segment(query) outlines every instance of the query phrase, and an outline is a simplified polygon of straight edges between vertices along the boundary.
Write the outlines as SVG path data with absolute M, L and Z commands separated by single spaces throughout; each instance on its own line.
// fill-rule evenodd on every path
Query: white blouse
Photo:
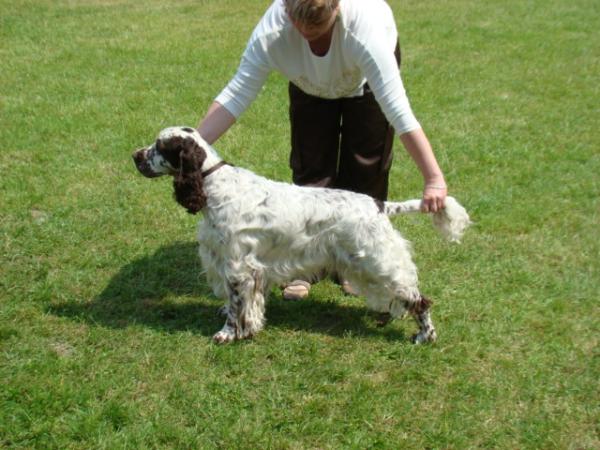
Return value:
M 421 127 L 412 111 L 401 79 L 394 52 L 399 37 L 391 9 L 384 0 L 341 0 L 339 13 L 335 23 L 330 49 L 324 56 L 317 56 L 312 53 L 308 43 L 295 28 L 287 15 L 283 0 L 275 0 L 257 25 L 248 42 L 236 74 L 215 100 L 222 105 L 237 118 L 241 115 L 255 98 L 272 70 L 277 70 L 302 90 L 311 95 L 331 99 L 363 95 L 364 84 L 368 83 L 388 121 L 393 125 L 397 133 L 402 134 Z

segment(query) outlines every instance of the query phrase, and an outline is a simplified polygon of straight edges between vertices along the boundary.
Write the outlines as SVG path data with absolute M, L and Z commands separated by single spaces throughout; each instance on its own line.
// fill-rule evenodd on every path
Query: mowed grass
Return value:
M 398 228 L 413 242 L 423 291 L 435 300 L 433 315 L 441 339 L 434 345 L 415 347 L 408 341 L 416 326 L 408 319 L 379 329 L 360 299 L 344 297 L 332 282 L 319 283 L 305 302 L 284 303 L 275 289 L 268 300 L 267 328 L 254 340 L 216 347 L 210 339 L 223 321 L 216 314 L 222 301 L 213 297 L 201 274 L 194 241 L 197 220 L 173 202 L 169 180 L 143 180 L 130 161 L 131 150 L 151 142 L 162 127 L 178 124 L 195 125 L 211 101 L 233 74 L 250 32 L 270 1 L 0 0 L 0 247 L 0 448 L 249 448 L 379 448 L 563 448 L 600 448 L 599 426 L 600 134 L 598 130 L 600 87 L 600 5 L 590 0 L 450 2 L 390 0 L 401 33 L 404 78 L 414 109 L 433 144 L 454 195 L 469 209 L 475 224 L 459 247 L 438 238 L 425 216 L 393 219 Z M 216 146 L 229 161 L 275 179 L 290 180 L 286 81 L 274 74 L 243 118 Z M 389 196 L 397 200 L 419 196 L 422 179 L 398 143 Z

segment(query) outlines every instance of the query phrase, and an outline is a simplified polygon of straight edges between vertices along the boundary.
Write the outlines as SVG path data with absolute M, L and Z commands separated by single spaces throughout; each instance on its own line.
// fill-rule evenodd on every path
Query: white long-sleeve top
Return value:
M 259 22 L 249 40 L 236 74 L 215 100 L 222 105 L 237 118 L 241 115 L 255 98 L 272 70 L 277 70 L 302 90 L 310 95 L 331 99 L 363 95 L 363 86 L 368 83 L 388 121 L 392 124 L 399 135 L 421 127 L 411 109 L 401 78 L 394 52 L 398 39 L 398 35 L 391 9 L 384 0 L 341 0 L 339 13 L 335 23 L 330 49 L 325 56 L 317 56 L 312 53 L 308 43 L 294 27 L 286 12 L 283 0 L 275 0 Z

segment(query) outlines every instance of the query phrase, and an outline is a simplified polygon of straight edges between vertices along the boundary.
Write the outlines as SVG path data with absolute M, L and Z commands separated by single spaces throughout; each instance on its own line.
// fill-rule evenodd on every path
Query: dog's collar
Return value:
M 201 173 L 202 177 L 206 177 L 222 167 L 226 165 L 232 165 L 225 161 L 221 161 L 219 162 L 210 168 L 206 170 Z

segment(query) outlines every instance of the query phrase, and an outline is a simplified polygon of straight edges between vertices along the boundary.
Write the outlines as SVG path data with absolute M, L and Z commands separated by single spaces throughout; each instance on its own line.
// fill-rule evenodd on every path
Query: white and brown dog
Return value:
M 417 284 L 417 271 L 411 257 L 409 244 L 391 225 L 388 216 L 420 210 L 420 199 L 401 202 L 379 202 L 366 195 L 334 189 L 303 187 L 269 180 L 244 169 L 226 164 L 194 128 L 175 127 L 162 130 L 155 143 L 134 153 L 133 158 L 138 169 L 146 177 L 173 175 L 176 200 L 192 214 L 202 211 L 204 218 L 199 227 L 200 256 L 208 280 L 217 296 L 228 299 L 225 325 L 213 338 L 219 344 L 250 337 L 261 331 L 265 321 L 265 296 L 271 287 L 299 278 L 307 279 L 319 273 L 336 273 L 366 297 L 368 309 L 398 317 L 410 312 L 420 328 L 414 338 L 414 343 L 424 343 L 436 340 L 436 333 L 430 317 L 430 301 L 420 294 Z M 433 214 L 434 225 L 450 240 L 458 241 L 471 220 L 465 210 L 453 197 L 447 197 L 445 209 Z

